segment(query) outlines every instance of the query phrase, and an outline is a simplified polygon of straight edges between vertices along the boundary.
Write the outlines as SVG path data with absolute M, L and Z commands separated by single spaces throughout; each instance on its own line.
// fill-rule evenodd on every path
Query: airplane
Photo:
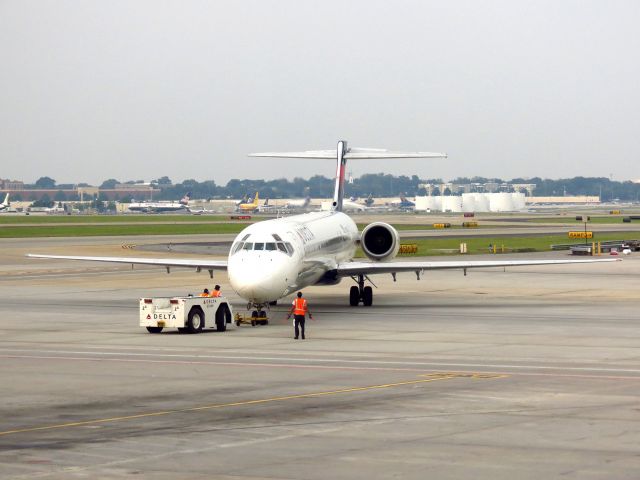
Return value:
M 190 192 L 177 202 L 173 201 L 145 202 L 134 202 L 128 205 L 128 210 L 133 212 L 156 213 L 189 211 L 189 202 L 191 194 Z
M 66 213 L 67 211 L 66 207 L 61 203 L 63 202 L 54 202 L 53 206 L 44 208 L 43 211 L 49 214 Z
M 369 194 L 369 196 L 363 201 L 364 205 L 368 207 L 372 207 L 374 205 L 375 201 L 375 200 L 372 195 L 373 194 Z
M 288 210 L 304 210 L 308 208 L 311 202 L 311 197 L 307 196 L 303 199 L 296 199 L 290 200 L 285 204 L 284 208 Z
M 364 212 L 369 207 L 362 203 L 357 202 L 355 197 L 352 197 L 348 199 L 343 199 L 343 211 L 349 211 Z
M 161 266 L 169 273 L 172 267 L 192 267 L 198 272 L 206 269 L 213 278 L 213 271 L 226 271 L 230 285 L 237 294 L 248 302 L 247 307 L 257 316 L 264 313 L 263 309 L 292 293 L 313 285 L 335 285 L 349 277 L 356 283 L 349 288 L 349 305 L 372 306 L 373 294 L 370 277 L 375 274 L 389 274 L 396 280 L 396 273 L 413 272 L 419 280 L 423 272 L 432 270 L 455 269 L 466 271 L 471 268 L 606 262 L 616 259 L 509 260 L 393 261 L 400 247 L 400 237 L 396 229 L 387 223 L 377 221 L 367 225 L 360 233 L 352 218 L 343 212 L 345 170 L 347 161 L 361 159 L 446 158 L 446 154 L 421 152 L 395 152 L 377 149 L 349 148 L 346 141 L 338 141 L 336 150 L 258 153 L 249 155 L 255 157 L 302 158 L 311 159 L 334 159 L 337 163 L 332 210 L 308 213 L 257 222 L 243 229 L 233 242 L 227 260 L 217 260 L 204 257 L 199 259 L 82 256 L 28 254 L 29 257 Z M 361 247 L 369 261 L 354 261 L 357 246 Z
M 252 201 L 247 203 L 241 203 L 237 205 L 237 209 L 238 211 L 247 212 L 252 212 L 258 209 L 259 205 L 259 192 L 256 191 L 256 193 Z
M 408 200 L 404 195 L 400 195 L 400 200 L 397 202 L 392 202 L 391 205 L 392 207 L 396 208 L 401 211 L 411 211 L 415 210 L 415 203 L 413 202 Z
M 1 203 L 0 204 L 0 212 L 8 211 L 8 210 L 10 206 L 9 198 L 10 194 L 8 193 L 7 193 L 3 202 Z

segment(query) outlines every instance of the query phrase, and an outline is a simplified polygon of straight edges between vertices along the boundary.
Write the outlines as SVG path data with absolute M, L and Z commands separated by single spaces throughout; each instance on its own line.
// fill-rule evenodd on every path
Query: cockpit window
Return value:
M 261 242 L 260 243 L 256 242 L 255 245 L 254 250 L 264 250 L 264 246 L 265 244 Z
M 285 253 L 288 253 L 286 248 L 284 244 L 285 243 L 279 242 L 277 244 L 278 251 L 279 250 Z
M 242 247 L 244 242 L 240 241 L 233 246 L 232 250 L 232 254 L 234 254 L 238 252 Z
M 250 235 L 251 234 L 246 234 L 242 239 L 241 241 L 243 242 L 247 240 Z
M 272 251 L 276 250 L 276 244 L 272 242 L 268 243 L 266 243 L 265 246 L 266 247 L 265 250 Z
M 289 256 L 293 255 L 294 251 L 293 247 L 290 242 L 285 242 L 285 247 L 286 245 L 287 252 Z
M 243 246 L 243 250 L 252 250 L 253 248 L 253 243 L 249 242 L 245 242 Z

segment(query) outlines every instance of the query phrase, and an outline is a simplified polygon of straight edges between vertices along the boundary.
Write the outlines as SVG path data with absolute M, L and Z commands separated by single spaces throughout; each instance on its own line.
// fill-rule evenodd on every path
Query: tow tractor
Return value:
M 218 331 L 223 331 L 234 326 L 231 306 L 225 297 L 198 297 L 189 296 L 185 297 L 167 297 L 141 298 L 139 302 L 140 326 L 145 327 L 149 333 L 160 333 L 166 328 L 176 328 L 182 333 L 200 333 L 206 328 L 214 328 Z
M 251 316 L 238 313 L 236 313 L 234 319 L 236 326 L 240 326 L 242 324 L 250 324 L 251 326 L 262 325 L 266 325 L 269 323 L 267 315 L 265 311 L 262 310 L 258 311 L 253 311 Z

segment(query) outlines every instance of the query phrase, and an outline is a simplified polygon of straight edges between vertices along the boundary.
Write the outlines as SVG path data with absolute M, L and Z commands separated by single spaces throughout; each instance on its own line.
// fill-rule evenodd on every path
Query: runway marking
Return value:
M 168 410 L 130 415 L 66 423 L 1 431 L 0 436 L 38 431 L 49 430 L 133 420 L 143 418 L 166 416 L 178 413 L 183 413 L 234 407 L 287 401 L 299 399 L 320 397 L 393 388 L 410 385 L 414 385 L 459 378 L 473 378 L 469 374 L 447 373 L 422 374 L 424 378 L 399 382 L 358 387 L 353 387 L 335 390 L 298 394 L 260 399 L 192 407 L 181 409 Z M 477 374 L 482 375 L 474 378 L 500 378 L 500 375 L 492 375 Z
M 514 372 L 504 372 L 504 370 L 527 370 L 549 371 L 609 373 L 619 375 L 586 375 L 562 373 L 540 373 L 522 372 L 521 375 L 545 375 L 563 377 L 605 378 L 636 379 L 640 380 L 640 376 L 626 375 L 621 374 L 640 374 L 640 368 L 616 368 L 536 365 L 525 365 L 481 363 L 439 362 L 426 362 L 410 359 L 403 361 L 343 359 L 335 358 L 272 357 L 241 356 L 235 355 L 217 355 L 117 352 L 75 351 L 49 350 L 11 349 L 0 348 L 0 352 L 29 352 L 63 354 L 103 356 L 107 358 L 16 355 L 4 355 L 0 354 L 0 358 L 34 358 L 72 360 L 165 363 L 266 366 L 300 368 L 314 368 L 356 370 L 378 370 L 423 371 L 427 369 L 451 368 L 462 369 L 475 369 L 479 368 L 492 369 L 492 373 L 507 373 L 514 374 Z M 311 364 L 315 363 L 384 365 L 395 366 L 410 365 L 414 368 L 372 367 L 350 367 L 346 366 L 334 367 L 323 365 L 300 365 L 299 363 Z M 156 360 L 146 359 L 108 358 L 115 356 L 151 357 L 170 358 L 194 358 L 198 360 Z M 253 362 L 206 362 L 207 359 L 218 360 L 250 360 Z M 293 364 L 281 363 L 257 363 L 257 361 L 297 362 Z

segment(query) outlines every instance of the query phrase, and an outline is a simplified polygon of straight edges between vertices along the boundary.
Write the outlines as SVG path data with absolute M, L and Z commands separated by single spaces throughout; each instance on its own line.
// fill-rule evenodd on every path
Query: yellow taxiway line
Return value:
M 297 399 L 312 398 L 358 392 L 386 389 L 403 386 L 420 384 L 457 378 L 480 379 L 502 378 L 507 375 L 472 373 L 453 373 L 445 372 L 420 375 L 422 379 L 392 383 L 355 387 L 326 391 L 291 395 L 261 399 L 198 406 L 181 409 L 168 410 L 90 420 L 8 430 L 0 432 L 0 436 L 38 431 L 42 431 L 74 427 L 132 420 L 151 417 L 165 416 L 180 413 L 192 412 L 240 406 L 252 405 L 293 400 Z

